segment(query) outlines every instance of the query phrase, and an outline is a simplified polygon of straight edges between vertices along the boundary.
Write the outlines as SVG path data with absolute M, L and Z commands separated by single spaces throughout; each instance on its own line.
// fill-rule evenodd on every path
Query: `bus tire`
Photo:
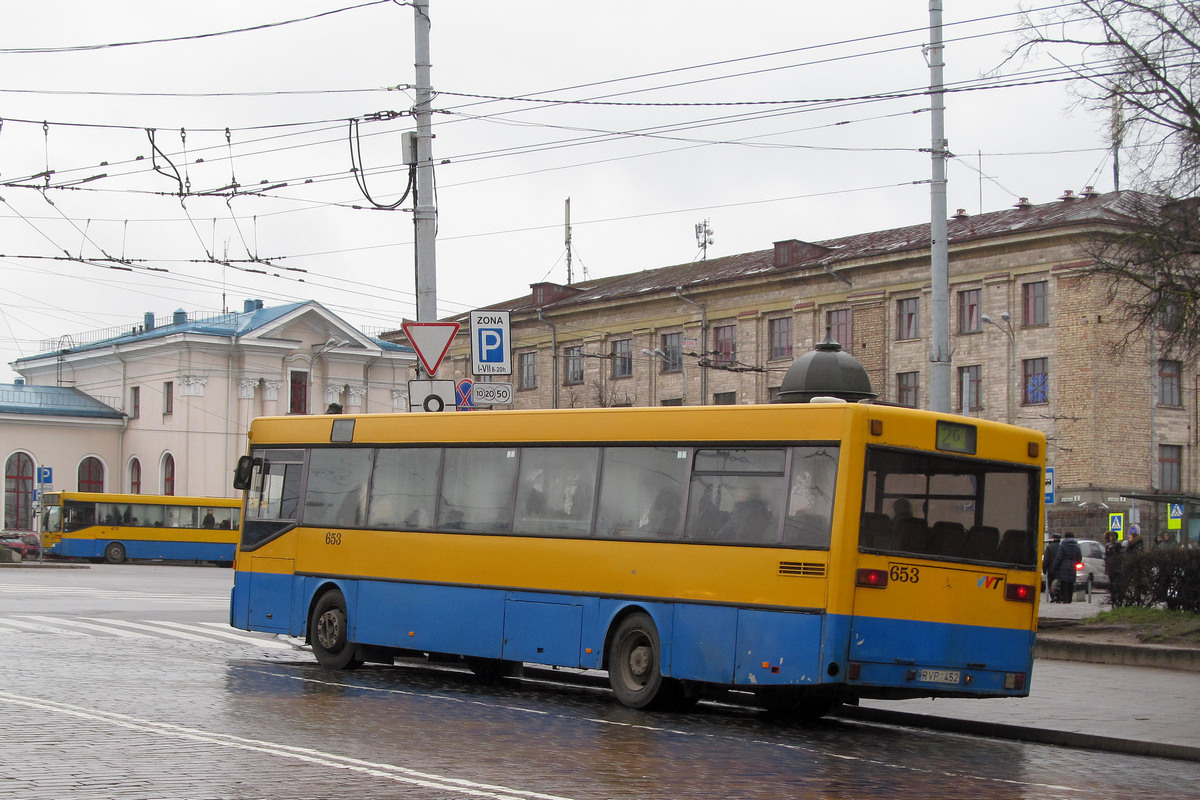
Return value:
M 668 698 L 663 690 L 665 681 L 661 671 L 661 643 L 657 629 L 651 617 L 643 612 L 635 612 L 624 618 L 619 624 L 613 634 L 606 661 L 610 685 L 618 701 L 627 707 L 639 709 L 651 709 L 660 707 Z
M 120 564 L 125 562 L 127 556 L 125 546 L 119 542 L 111 542 L 104 548 L 104 562 L 111 564 Z
M 341 591 L 335 588 L 327 591 L 322 594 L 315 605 L 310 620 L 310 641 L 314 654 L 321 666 L 331 669 L 342 670 L 355 669 L 364 663 L 356 658 L 356 644 L 348 640 L 348 614 L 345 600 Z

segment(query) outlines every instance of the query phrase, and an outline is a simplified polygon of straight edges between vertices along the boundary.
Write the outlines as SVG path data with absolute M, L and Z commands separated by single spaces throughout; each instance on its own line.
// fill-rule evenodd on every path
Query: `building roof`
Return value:
M 307 306 L 321 307 L 319 303 L 310 300 L 263 308 L 260 301 L 248 301 L 243 311 L 208 315 L 190 314 L 181 310 L 174 313 L 170 322 L 164 324 L 156 322 L 152 315 L 146 315 L 145 324 L 134 327 L 126 333 L 116 333 L 111 329 L 77 337 L 78 344 L 64 339 L 62 351 L 75 353 L 117 345 L 134 344 L 182 334 L 195 334 L 226 338 L 243 337 L 272 324 Z M 391 352 L 412 352 L 411 348 L 374 337 L 366 337 L 382 349 Z M 13 364 L 44 358 L 46 353 L 18 358 Z
M 73 387 L 37 386 L 18 383 L 0 386 L 0 414 L 29 414 L 33 415 L 120 419 L 125 416 L 122 412 L 100 401 Z
M 535 285 L 531 294 L 488 307 L 529 313 L 541 309 L 559 309 L 576 305 L 672 290 L 678 287 L 712 285 L 764 275 L 832 267 L 852 260 L 930 250 L 930 223 L 921 224 L 812 242 L 797 241 L 776 243 L 775 248 L 573 283 L 569 286 Z M 1086 193 L 1079 196 L 1069 192 L 1056 202 L 1033 206 L 1023 200 L 1011 209 L 972 216 L 960 213 L 947 222 L 950 245 L 1086 224 L 1129 224 L 1158 206 L 1162 201 L 1137 192 L 1122 191 L 1103 194 Z

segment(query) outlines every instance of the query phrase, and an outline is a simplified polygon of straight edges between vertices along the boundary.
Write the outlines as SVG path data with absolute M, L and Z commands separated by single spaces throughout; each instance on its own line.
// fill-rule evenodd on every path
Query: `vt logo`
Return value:
M 1002 579 L 997 576 L 985 576 L 987 575 L 978 577 L 977 584 L 978 588 L 995 588 L 999 586 Z

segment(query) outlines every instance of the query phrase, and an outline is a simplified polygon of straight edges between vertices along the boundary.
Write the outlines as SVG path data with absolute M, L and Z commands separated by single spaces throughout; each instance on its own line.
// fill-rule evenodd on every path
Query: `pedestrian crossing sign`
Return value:
M 1168 503 L 1168 524 L 1167 526 L 1169 530 L 1181 530 L 1182 526 L 1183 511 L 1183 507 L 1181 503 Z
M 1108 530 L 1116 535 L 1118 539 L 1123 538 L 1124 528 L 1124 512 L 1109 513 L 1109 521 Z

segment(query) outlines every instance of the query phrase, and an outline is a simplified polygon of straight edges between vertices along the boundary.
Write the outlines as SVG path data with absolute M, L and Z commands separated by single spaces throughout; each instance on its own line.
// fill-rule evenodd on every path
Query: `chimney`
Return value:
M 1065 189 L 1063 195 L 1058 198 L 1061 201 L 1071 201 L 1077 199 L 1077 198 L 1073 191 L 1069 189 Z
M 1014 207 L 1020 209 L 1027 209 L 1033 207 L 1027 197 L 1020 197 Z
M 1080 196 L 1085 199 L 1088 199 L 1099 195 L 1099 193 L 1094 190 L 1094 187 L 1089 185 L 1090 186 L 1085 186 L 1083 191 Z
M 953 216 L 953 219 L 959 220 L 966 219 L 969 217 L 965 209 L 959 208 Z
M 255 301 L 251 299 L 244 300 L 244 305 L 243 309 L 244 313 L 250 313 L 255 310 Z
M 143 329 L 147 332 L 154 330 L 155 326 L 155 317 L 153 312 L 146 312 L 144 315 L 144 322 Z
M 179 325 L 186 324 L 187 320 L 187 313 L 182 309 L 178 309 L 173 314 L 173 325 Z

